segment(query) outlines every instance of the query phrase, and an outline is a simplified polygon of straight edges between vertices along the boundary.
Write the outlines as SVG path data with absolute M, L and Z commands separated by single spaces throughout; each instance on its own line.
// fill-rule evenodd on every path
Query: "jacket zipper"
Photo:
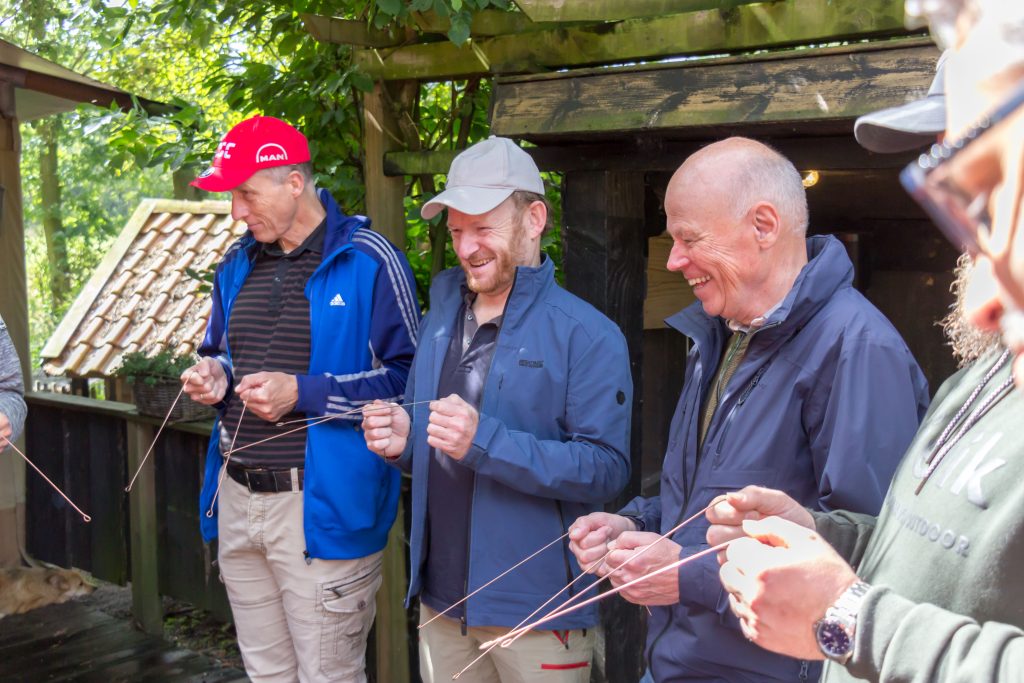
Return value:
M 712 464 L 713 468 L 721 463 L 722 457 L 722 446 L 729 432 L 735 413 L 743 405 L 772 363 L 771 359 L 759 368 L 739 399 L 732 407 L 726 419 L 721 431 L 721 435 L 716 446 L 715 455 Z

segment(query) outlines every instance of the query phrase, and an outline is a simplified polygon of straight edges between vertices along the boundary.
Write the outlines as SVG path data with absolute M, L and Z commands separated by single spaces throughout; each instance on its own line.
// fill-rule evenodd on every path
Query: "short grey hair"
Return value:
M 306 187 L 306 191 L 315 193 L 316 189 L 315 177 L 313 173 L 311 162 L 305 162 L 297 164 L 291 164 L 262 169 L 279 184 L 283 184 L 292 172 L 298 172 L 302 177 Z
M 806 192 L 801 174 L 789 160 L 770 146 L 759 143 L 764 149 L 763 153 L 744 154 L 744 165 L 735 172 L 734 202 L 741 216 L 758 202 L 767 201 L 777 209 L 783 222 L 796 234 L 802 236 L 806 235 L 809 219 Z

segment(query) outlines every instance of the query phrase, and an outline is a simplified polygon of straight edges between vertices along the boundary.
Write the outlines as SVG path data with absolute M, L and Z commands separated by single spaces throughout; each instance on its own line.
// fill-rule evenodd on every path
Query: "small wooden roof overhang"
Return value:
M 0 81 L 11 83 L 15 89 L 14 118 L 22 122 L 28 122 L 50 115 L 72 110 L 82 103 L 90 103 L 107 108 L 113 103 L 124 109 L 133 107 L 132 95 L 120 89 L 70 70 L 6 41 L 0 40 Z M 170 109 L 166 105 L 138 97 L 138 102 L 148 111 L 156 113 Z

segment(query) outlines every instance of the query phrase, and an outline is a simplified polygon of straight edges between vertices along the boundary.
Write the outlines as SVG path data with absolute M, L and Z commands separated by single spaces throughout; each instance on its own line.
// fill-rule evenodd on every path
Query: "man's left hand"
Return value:
M 430 410 L 429 423 L 427 427 L 427 441 L 429 445 L 457 460 L 462 460 L 469 451 L 479 423 L 479 412 L 455 393 L 447 397 L 433 401 L 429 404 Z
M 273 423 L 294 409 L 298 399 L 297 378 L 293 375 L 277 372 L 257 372 L 243 377 L 235 390 L 246 405 L 246 409 L 262 419 Z
M 680 559 L 681 546 L 667 538 L 661 540 L 659 535 L 651 532 L 625 531 L 609 544 L 611 551 L 599 572 L 604 576 L 621 566 L 609 579 L 614 586 L 622 585 L 670 564 Z M 679 602 L 679 570 L 675 569 L 647 579 L 620 593 L 627 601 L 643 605 L 671 605 Z M 652 545 L 639 556 L 630 560 L 635 554 Z
M 813 626 L 846 589 L 858 580 L 855 571 L 814 531 L 778 517 L 768 517 L 763 520 L 743 522 L 743 528 L 749 537 L 737 539 L 726 550 L 726 561 L 720 569 L 720 578 L 729 598 L 731 609 L 740 620 L 742 630 L 749 640 L 770 651 L 805 660 L 820 660 L 824 658 L 817 644 Z

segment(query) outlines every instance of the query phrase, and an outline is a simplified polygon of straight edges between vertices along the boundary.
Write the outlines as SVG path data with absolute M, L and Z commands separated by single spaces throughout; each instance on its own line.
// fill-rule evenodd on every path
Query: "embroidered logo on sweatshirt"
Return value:
M 331 306 L 346 306 L 346 302 L 339 293 L 334 296 L 331 300 L 329 304 Z

